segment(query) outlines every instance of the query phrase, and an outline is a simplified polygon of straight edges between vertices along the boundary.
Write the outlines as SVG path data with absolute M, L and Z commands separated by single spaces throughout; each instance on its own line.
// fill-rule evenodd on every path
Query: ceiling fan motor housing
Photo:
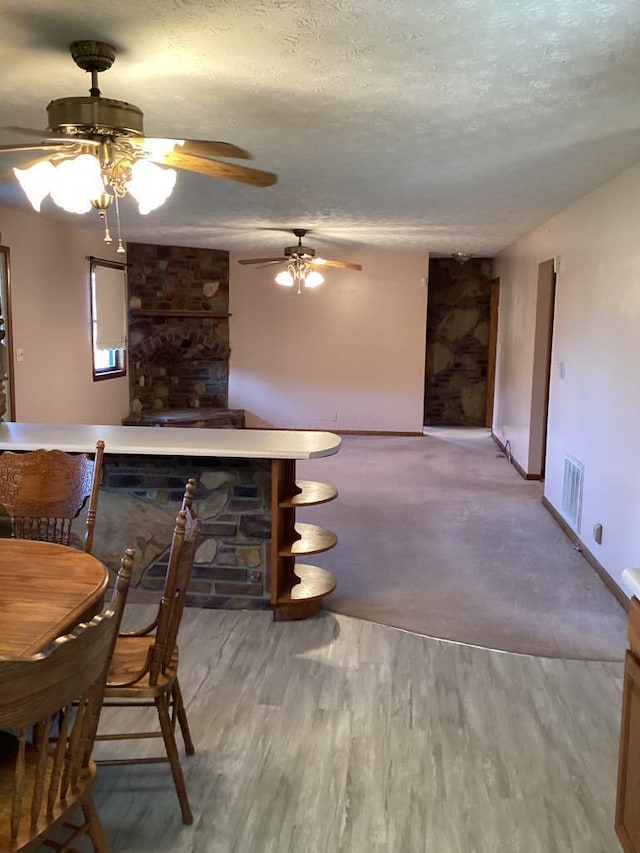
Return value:
M 300 243 L 299 245 L 287 247 L 284 250 L 284 255 L 287 257 L 313 258 L 316 253 L 315 249 L 305 246 Z
M 100 136 L 136 136 L 143 135 L 143 114 L 140 108 L 128 102 L 100 97 L 85 96 L 81 97 L 66 97 L 51 101 L 47 107 L 49 130 L 75 136 L 95 135 Z

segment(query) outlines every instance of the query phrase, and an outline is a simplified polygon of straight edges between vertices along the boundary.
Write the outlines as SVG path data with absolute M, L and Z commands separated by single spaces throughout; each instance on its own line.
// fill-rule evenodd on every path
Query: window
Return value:
M 127 294 L 125 268 L 123 264 L 91 258 L 90 263 L 93 375 L 94 380 L 126 375 L 127 319 Z

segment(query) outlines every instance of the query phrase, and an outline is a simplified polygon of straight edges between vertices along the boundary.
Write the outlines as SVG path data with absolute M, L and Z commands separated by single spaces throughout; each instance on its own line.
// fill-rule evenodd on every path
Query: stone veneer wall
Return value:
M 451 425 L 484 426 L 485 418 L 490 296 L 491 288 L 491 259 L 473 259 L 464 264 L 447 258 L 431 258 L 429 264 L 425 400 L 425 425 Z
M 271 526 L 270 506 L 271 470 L 269 460 L 209 459 L 174 456 L 158 457 L 106 454 L 98 507 L 93 553 L 115 572 L 125 549 L 132 546 L 136 553 L 131 601 L 157 600 L 163 585 L 172 533 L 187 479 L 193 476 L 197 481 L 195 505 L 202 530 L 187 600 L 187 605 L 214 608 L 264 608 L 268 606 Z M 75 544 L 79 544 L 87 509 L 73 524 Z
M 229 328 L 228 317 L 229 293 L 229 254 L 225 251 L 208 249 L 128 243 L 129 333 L 130 397 L 132 421 L 138 415 L 161 411 L 206 408 L 226 408 L 228 395 Z

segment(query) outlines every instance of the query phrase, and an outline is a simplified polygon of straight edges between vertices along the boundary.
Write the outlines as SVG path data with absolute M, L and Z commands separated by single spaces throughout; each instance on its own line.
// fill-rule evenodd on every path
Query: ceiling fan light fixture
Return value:
M 287 270 L 279 272 L 275 277 L 275 282 L 283 286 L 291 287 L 297 284 L 297 292 L 301 293 L 301 287 L 314 288 L 323 284 L 325 280 L 323 276 L 318 272 L 310 267 L 303 258 L 296 258 L 288 265 Z
M 50 161 L 40 162 L 26 169 L 13 168 L 13 171 L 22 189 L 35 211 L 40 212 L 42 202 L 51 189 L 53 179 L 54 167 Z
M 138 160 L 131 166 L 131 177 L 126 184 L 127 191 L 135 198 L 138 203 L 140 215 L 145 215 L 161 206 L 171 195 L 175 186 L 177 173 L 174 169 L 163 168 L 148 160 Z
M 286 271 L 279 272 L 275 277 L 276 283 L 289 287 L 297 285 L 297 294 L 302 293 L 302 287 L 313 289 L 325 283 L 324 277 L 316 267 L 321 266 L 358 270 L 362 270 L 362 266 L 356 263 L 315 257 L 316 249 L 302 244 L 302 238 L 308 233 L 308 229 L 293 229 L 293 233 L 298 239 L 298 245 L 284 248 L 282 257 L 239 259 L 239 264 L 260 264 L 260 268 L 274 264 L 287 263 Z
M 96 209 L 105 224 L 105 238 L 109 243 L 111 239 L 106 220 L 106 210 L 114 200 L 118 217 L 118 201 L 130 193 L 138 203 L 140 214 L 145 215 L 161 206 L 172 194 L 176 181 L 177 169 L 262 187 L 271 186 L 278 180 L 275 174 L 219 160 L 216 157 L 251 159 L 249 152 L 232 144 L 218 141 L 150 138 L 144 136 L 142 109 L 128 102 L 102 97 L 97 76 L 112 67 L 117 51 L 112 45 L 96 40 L 74 41 L 70 47 L 73 60 L 82 70 L 91 73 L 91 86 L 88 97 L 66 97 L 52 100 L 47 107 L 47 131 L 35 131 L 35 135 L 43 134 L 40 146 L 30 143 L 0 147 L 0 152 L 41 150 L 46 153 L 28 169 L 14 169 L 14 173 L 34 210 L 40 212 L 42 202 L 49 193 L 55 203 L 68 212 L 83 213 Z

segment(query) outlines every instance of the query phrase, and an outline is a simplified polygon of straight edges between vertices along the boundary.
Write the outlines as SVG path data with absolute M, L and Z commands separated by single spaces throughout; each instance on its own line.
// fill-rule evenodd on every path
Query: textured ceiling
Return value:
M 120 50 L 114 67 L 100 77 L 103 95 L 132 102 L 143 108 L 147 135 L 215 139 L 232 142 L 252 151 L 255 167 L 279 173 L 279 184 L 265 190 L 180 172 L 175 193 L 165 207 L 143 218 L 132 204 L 122 206 L 126 239 L 241 249 L 279 248 L 293 241 L 274 229 L 312 227 L 318 246 L 377 247 L 491 255 L 587 192 L 640 159 L 640 3 L 636 0 L 220 0 L 57 0 L 0 0 L 0 125 L 44 126 L 49 99 L 87 93 L 90 78 L 74 66 L 67 49 L 72 40 L 94 38 L 111 42 Z M 20 204 L 20 191 L 6 176 L 0 185 L 0 203 Z M 2 129 L 0 144 L 22 141 Z M 15 155 L 2 155 L 3 166 L 20 165 Z

